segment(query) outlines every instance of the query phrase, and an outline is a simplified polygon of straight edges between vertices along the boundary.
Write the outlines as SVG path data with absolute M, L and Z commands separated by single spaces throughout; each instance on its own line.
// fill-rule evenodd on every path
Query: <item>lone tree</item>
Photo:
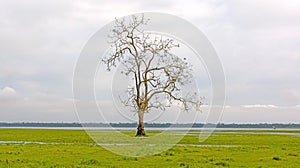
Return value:
M 139 121 L 136 136 L 145 136 L 144 125 L 144 114 L 154 108 L 162 110 L 174 103 L 185 111 L 188 111 L 194 107 L 198 110 L 201 104 L 202 104 L 196 92 L 183 95 L 181 93 L 181 88 L 191 82 L 192 76 L 192 70 L 191 65 L 187 63 L 185 58 L 181 59 L 170 52 L 173 48 L 180 46 L 173 39 L 145 32 L 141 28 L 148 23 L 149 19 L 145 19 L 143 14 L 142 16 L 134 16 L 130 19 L 116 19 L 115 24 L 109 36 L 110 41 L 113 51 L 106 57 L 102 61 L 106 64 L 108 72 L 119 63 L 123 64 L 125 70 L 121 72 L 125 75 L 132 77 L 133 85 L 129 87 L 127 91 L 128 97 L 121 102 L 126 106 L 131 107 L 134 112 L 137 112 Z

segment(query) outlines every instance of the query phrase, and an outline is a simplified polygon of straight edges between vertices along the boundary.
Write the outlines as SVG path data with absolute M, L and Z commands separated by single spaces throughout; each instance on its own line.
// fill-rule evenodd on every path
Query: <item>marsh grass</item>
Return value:
M 184 146 L 175 146 L 168 150 L 153 156 L 145 157 L 131 157 L 118 155 L 106 150 L 102 147 L 95 144 L 93 140 L 83 131 L 77 130 L 53 130 L 31 129 L 0 129 L 0 141 L 47 142 L 43 144 L 35 144 L 31 143 L 17 144 L 4 143 L 0 145 L 0 167 L 64 167 L 68 168 L 111 167 L 185 167 L 193 168 L 194 167 L 282 167 L 297 168 L 300 164 L 300 137 L 298 136 L 275 134 L 264 134 L 263 131 L 259 134 L 245 133 L 247 131 L 239 131 L 244 133 L 240 135 L 238 130 L 235 134 L 228 134 L 221 131 L 217 131 L 204 142 L 200 143 L 198 140 L 197 131 L 192 131 L 192 135 L 185 136 L 180 142 Z M 152 132 L 148 131 L 148 136 L 153 136 L 160 132 L 156 131 Z M 124 132 L 124 134 L 134 136 L 135 132 Z M 205 146 L 186 146 L 183 144 L 196 144 Z M 233 145 L 227 147 L 219 145 Z M 271 130 L 276 133 L 277 130 Z M 260 131 L 253 130 L 259 133 Z M 281 130 L 278 132 L 285 132 Z

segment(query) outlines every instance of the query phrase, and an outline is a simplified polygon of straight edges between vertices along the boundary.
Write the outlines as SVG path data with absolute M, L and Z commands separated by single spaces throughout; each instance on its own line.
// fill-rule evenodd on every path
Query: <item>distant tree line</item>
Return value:
M 84 127 L 120 127 L 124 127 L 133 128 L 137 126 L 137 123 L 74 123 L 76 122 L 70 123 L 50 123 L 28 122 L 16 122 L 12 123 L 4 122 L 0 122 L 0 127 Z M 274 123 L 270 124 L 270 123 L 248 124 L 234 124 L 236 123 L 228 124 L 220 123 L 216 125 L 214 124 L 207 124 L 204 126 L 208 127 L 227 128 L 300 128 L 300 124 L 291 123 L 289 124 Z M 169 123 L 145 123 L 145 127 L 152 128 L 166 128 L 171 126 L 174 127 L 183 128 L 192 126 L 190 125 L 192 124 L 187 124 L 179 123 L 175 124 Z M 204 125 L 203 123 L 194 123 L 191 128 L 202 128 Z

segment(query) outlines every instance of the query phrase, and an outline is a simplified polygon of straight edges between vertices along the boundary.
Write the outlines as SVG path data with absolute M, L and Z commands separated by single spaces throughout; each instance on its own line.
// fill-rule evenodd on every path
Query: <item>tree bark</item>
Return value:
M 139 122 L 137 130 L 136 136 L 146 136 L 146 134 L 144 128 L 144 123 L 143 119 L 144 115 L 144 112 L 140 111 L 142 112 L 138 112 Z

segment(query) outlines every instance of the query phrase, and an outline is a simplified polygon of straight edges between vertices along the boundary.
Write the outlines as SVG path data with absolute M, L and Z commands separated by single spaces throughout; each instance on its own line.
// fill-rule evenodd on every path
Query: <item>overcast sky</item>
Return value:
M 0 0 L 0 121 L 15 122 L 13 121 L 69 122 L 78 121 L 73 104 L 72 85 L 73 70 L 82 48 L 91 36 L 103 26 L 116 18 L 135 13 L 146 12 L 162 12 L 176 15 L 183 18 L 197 26 L 207 37 L 214 46 L 222 62 L 226 78 L 226 106 L 221 122 L 230 123 L 258 123 L 265 122 L 300 123 L 300 20 L 300 0 L 287 0 L 283 1 L 267 0 L 221 1 L 217 0 L 203 1 L 130 1 L 126 0 L 114 1 L 108 0 L 70 1 L 48 0 L 44 1 L 24 0 Z M 109 113 L 108 122 L 119 122 L 128 121 L 117 115 Z M 196 121 L 204 121 L 201 115 Z M 86 121 L 94 119 L 87 117 Z

